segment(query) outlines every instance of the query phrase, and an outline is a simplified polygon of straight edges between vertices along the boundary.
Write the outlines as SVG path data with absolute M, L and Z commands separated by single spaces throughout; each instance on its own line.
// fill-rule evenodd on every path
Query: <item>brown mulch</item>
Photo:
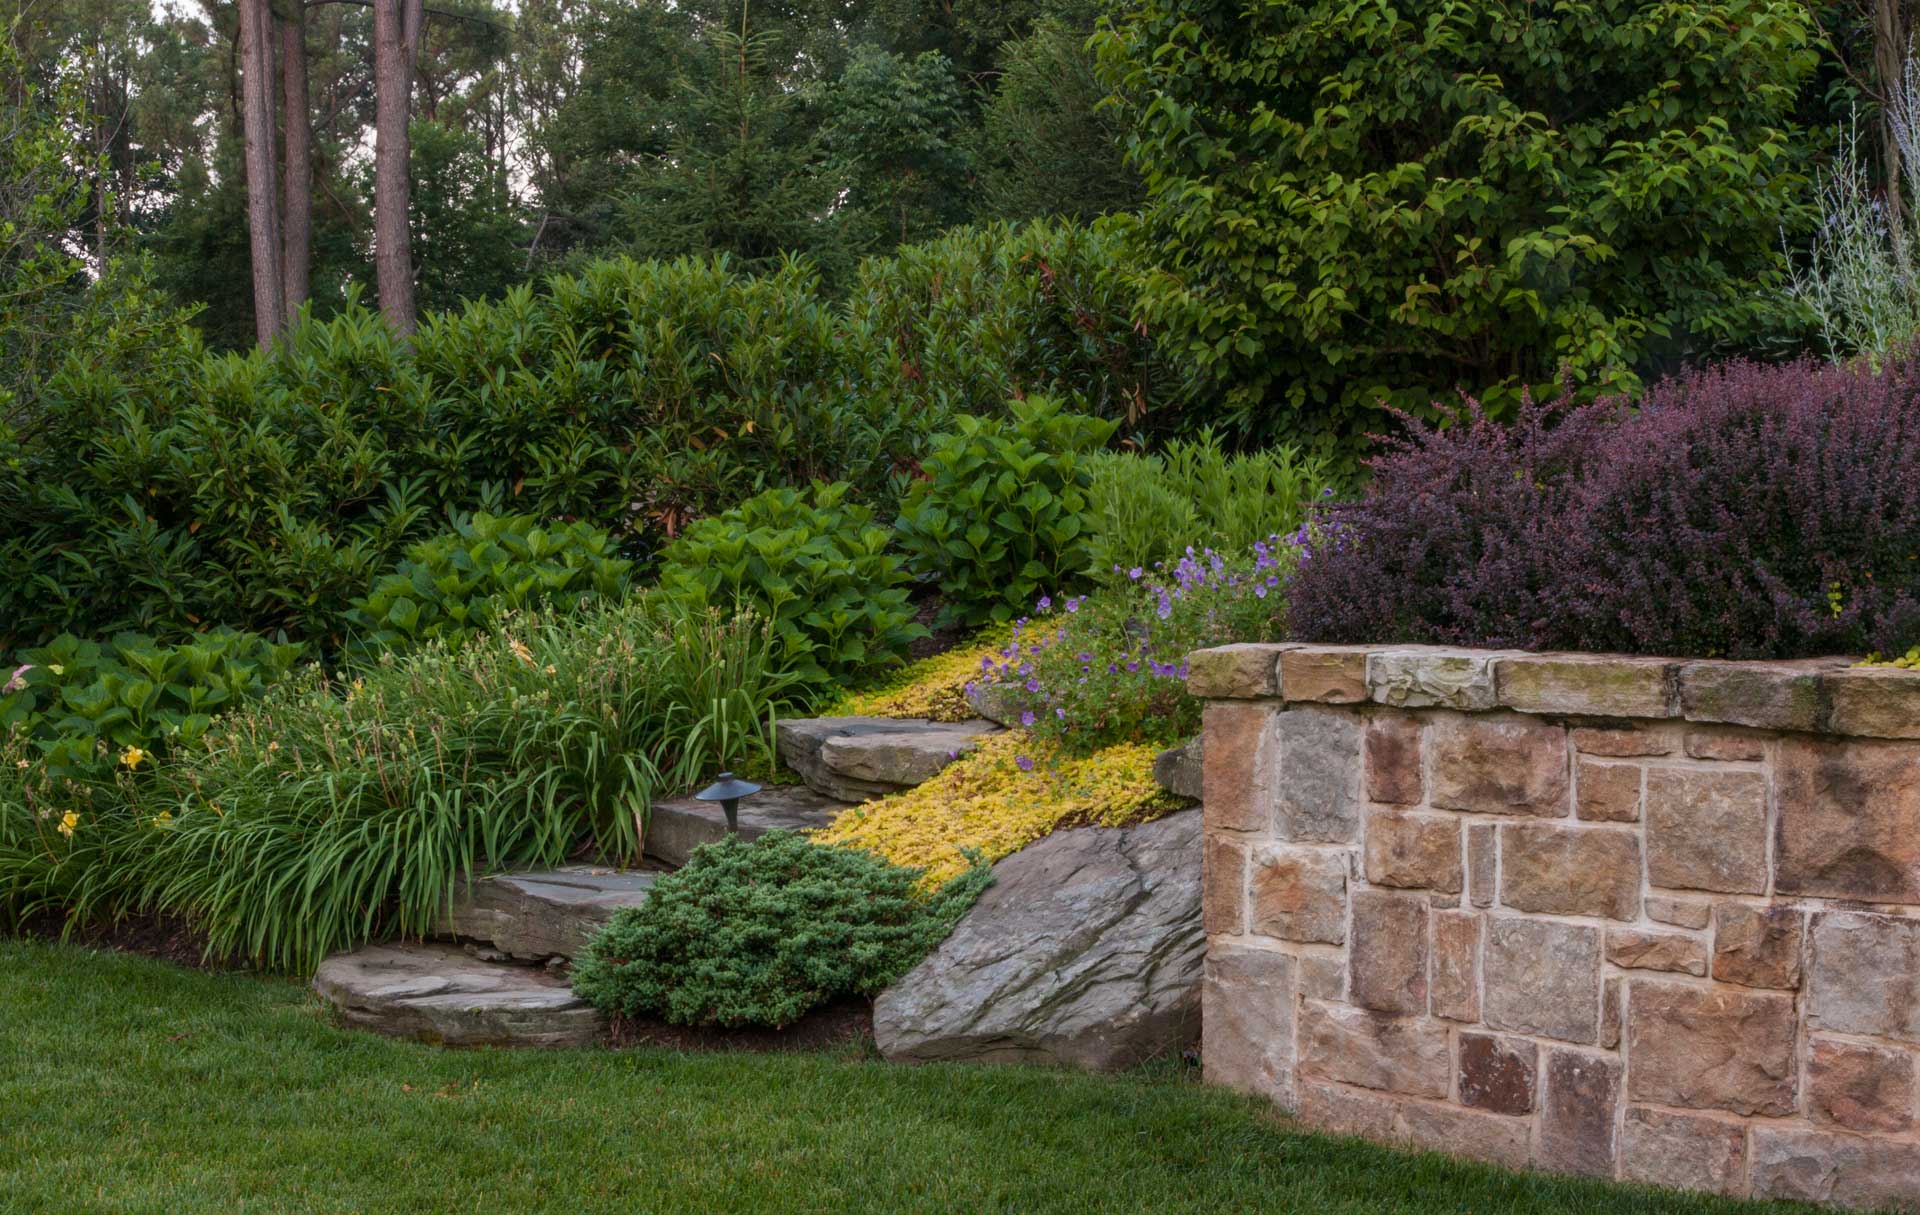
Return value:
M 610 1043 L 617 1047 L 648 1045 L 683 1051 L 735 1050 L 759 1053 L 847 1049 L 864 1053 L 873 1049 L 872 1002 L 867 1000 L 847 1000 L 815 1010 L 781 1031 L 755 1027 L 735 1029 L 704 1028 L 670 1025 L 659 1020 L 615 1018 L 610 1035 Z
M 910 643 L 908 649 L 908 660 L 918 660 L 946 652 L 963 643 L 968 631 L 955 623 L 936 628 L 935 621 L 945 602 L 938 594 L 929 594 L 915 603 L 915 621 L 929 630 L 929 634 Z
M 17 936 L 27 939 L 65 943 L 91 949 L 112 951 L 153 958 L 193 969 L 219 972 L 237 968 L 241 963 L 207 955 L 205 935 L 178 918 L 159 916 L 136 916 L 113 922 L 97 922 L 73 926 L 69 931 L 64 919 L 56 913 L 46 912 L 27 917 L 14 929 Z

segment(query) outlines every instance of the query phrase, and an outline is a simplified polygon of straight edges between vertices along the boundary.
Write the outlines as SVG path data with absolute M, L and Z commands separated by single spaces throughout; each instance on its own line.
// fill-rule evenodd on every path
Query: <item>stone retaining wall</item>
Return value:
M 1920 1026 L 1920 674 L 1823 662 L 1764 664 L 1398 647 L 1228 646 L 1191 655 L 1189 688 L 1207 700 L 1204 743 L 1205 915 L 1204 1061 L 1208 1080 L 1268 1096 L 1314 1126 L 1524 1166 L 1732 1194 L 1920 1207 L 1915 1065 Z

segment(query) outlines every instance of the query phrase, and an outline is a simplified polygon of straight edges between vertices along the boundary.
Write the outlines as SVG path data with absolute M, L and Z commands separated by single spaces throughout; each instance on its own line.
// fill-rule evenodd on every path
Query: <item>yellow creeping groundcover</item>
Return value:
M 995 657 L 1011 638 L 1011 626 L 1000 626 L 981 633 L 965 646 L 909 664 L 875 687 L 843 697 L 830 711 L 834 714 L 927 719 L 946 722 L 966 721 L 976 716 L 964 697 L 966 684 L 981 673 L 983 659 Z
M 1085 825 L 1119 826 L 1145 821 L 1179 807 L 1183 800 L 1161 789 L 1151 776 L 1155 750 L 1142 744 L 1121 744 L 1085 757 L 1068 756 L 1023 731 L 1013 730 L 988 736 L 932 780 L 916 788 L 850 809 L 814 837 L 817 842 L 846 845 L 871 851 L 896 864 L 926 869 L 923 884 L 933 888 L 968 869 L 970 852 L 988 862 L 998 860 L 1055 831 Z

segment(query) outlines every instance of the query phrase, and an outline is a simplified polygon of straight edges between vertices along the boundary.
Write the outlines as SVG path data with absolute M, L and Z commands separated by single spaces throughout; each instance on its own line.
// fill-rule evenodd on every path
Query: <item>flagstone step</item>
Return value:
M 390 1036 L 452 1046 L 581 1047 L 601 1041 L 606 1029 L 602 1014 L 572 994 L 566 979 L 543 968 L 478 961 L 455 944 L 374 945 L 328 958 L 317 971 L 313 988 L 334 1006 L 345 1024 Z
M 932 778 L 980 738 L 1000 728 L 984 718 L 959 723 L 858 716 L 781 720 L 777 725 L 777 747 L 781 760 L 812 789 L 844 801 L 862 801 L 918 785 Z
M 723 807 L 716 803 L 699 801 L 690 797 L 654 803 L 643 847 L 647 856 L 670 868 L 685 865 L 695 848 L 724 838 L 727 828 Z M 803 785 L 770 786 L 738 803 L 740 836 L 751 840 L 771 830 L 812 830 L 827 826 L 849 804 Z
M 486 943 L 517 960 L 532 962 L 579 956 L 589 937 L 620 909 L 644 903 L 659 872 L 654 870 L 624 870 L 607 866 L 571 865 L 548 870 L 495 874 L 475 880 L 457 895 L 450 911 L 437 926 L 436 935 Z

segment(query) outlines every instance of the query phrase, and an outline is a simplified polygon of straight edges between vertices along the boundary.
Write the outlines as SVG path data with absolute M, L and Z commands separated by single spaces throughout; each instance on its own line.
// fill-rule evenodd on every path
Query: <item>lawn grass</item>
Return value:
M 302 988 L 288 981 L 195 973 L 146 959 L 0 939 L 0 1212 L 287 1212 L 690 1213 L 875 1212 L 1296 1212 L 1300 1215 L 1713 1213 L 1799 1210 L 1516 1174 L 1295 1132 L 1260 1103 L 1201 1087 L 1172 1068 L 1112 1079 L 1015 1068 L 897 1067 L 853 1055 L 678 1054 L 658 1049 L 566 1053 L 448 1052 L 337 1029 Z

